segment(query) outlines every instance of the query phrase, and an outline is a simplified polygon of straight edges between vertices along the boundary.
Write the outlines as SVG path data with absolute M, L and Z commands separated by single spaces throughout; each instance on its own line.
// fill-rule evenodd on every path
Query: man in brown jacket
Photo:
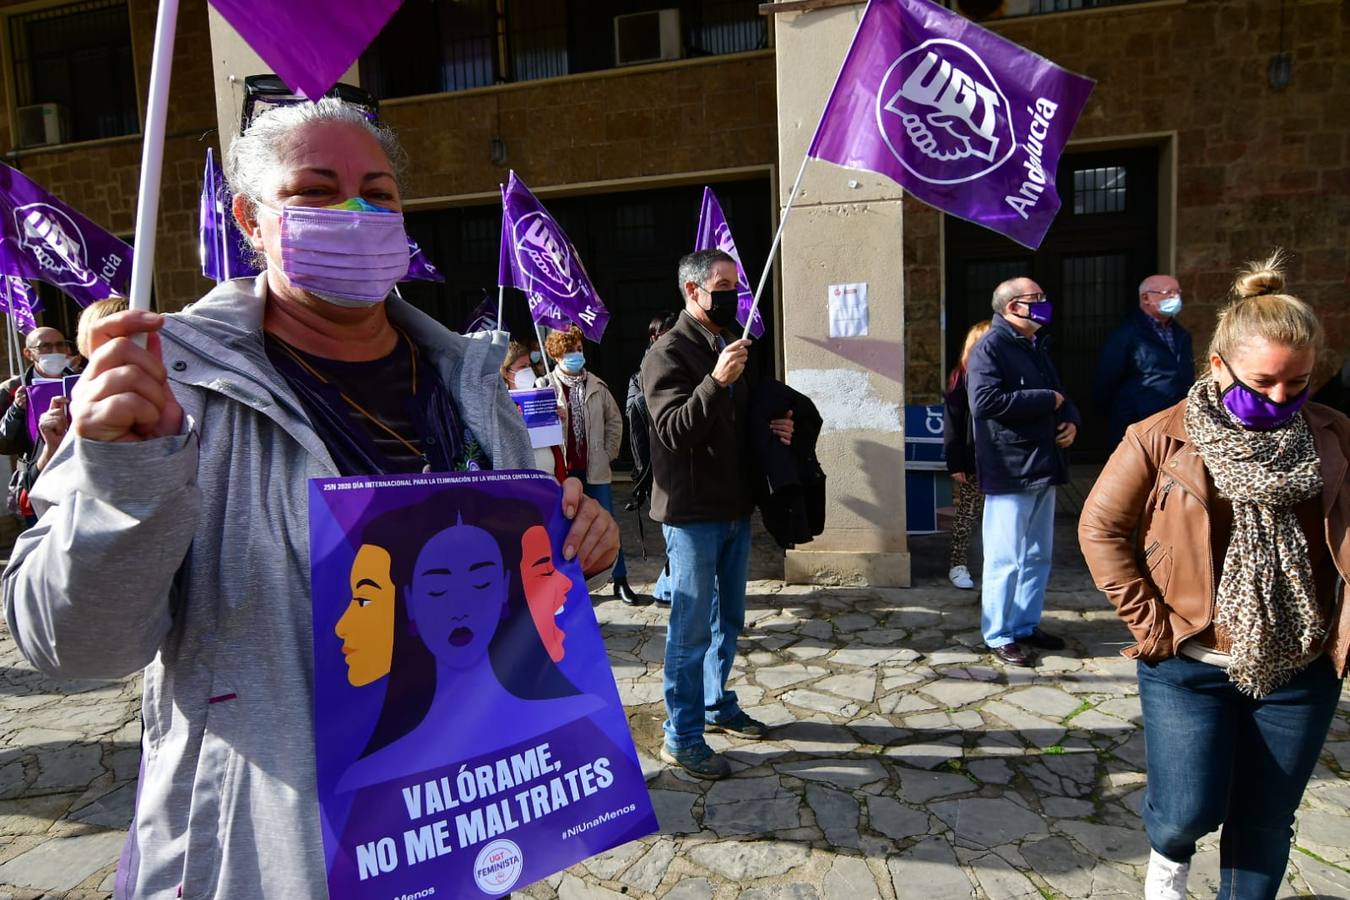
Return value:
M 664 694 L 668 713 L 661 759 L 700 778 L 715 779 L 730 774 L 729 764 L 706 745 L 705 728 L 751 739 L 763 738 L 768 728 L 741 710 L 735 692 L 726 689 L 744 616 L 750 542 L 751 482 L 746 469 L 749 463 L 748 390 L 742 378 L 751 341 L 734 339 L 737 303 L 737 272 L 734 260 L 721 250 L 704 250 L 687 255 L 679 263 L 678 276 L 685 307 L 677 323 L 645 354 L 640 375 L 651 418 L 652 518 L 662 524 L 670 570 L 671 605 L 664 669 Z M 788 418 L 771 421 L 770 427 L 783 443 L 791 442 L 792 421 Z

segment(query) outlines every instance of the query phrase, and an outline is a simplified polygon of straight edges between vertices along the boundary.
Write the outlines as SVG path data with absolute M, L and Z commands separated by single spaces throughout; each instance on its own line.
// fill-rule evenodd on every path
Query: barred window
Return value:
M 140 131 L 128 10 L 125 0 L 96 0 L 14 16 L 9 23 L 19 119 L 19 144 L 26 146 L 88 140 L 134 134 Z

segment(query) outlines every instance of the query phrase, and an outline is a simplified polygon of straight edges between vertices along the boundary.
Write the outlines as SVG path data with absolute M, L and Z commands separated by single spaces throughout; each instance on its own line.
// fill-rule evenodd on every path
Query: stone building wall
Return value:
M 647 67 L 611 70 L 566 78 L 389 101 L 382 106 L 382 118 L 399 133 L 412 163 L 405 195 L 410 199 L 494 192 L 512 167 L 532 187 L 578 184 L 625 179 L 662 178 L 718 169 L 770 165 L 776 161 L 776 101 L 773 51 L 758 52 Z M 501 164 L 492 163 L 490 149 L 494 138 L 502 139 L 506 156 Z
M 180 5 L 170 97 L 156 249 L 155 298 L 160 310 L 176 310 L 202 295 L 212 284 L 200 276 L 197 243 L 197 206 L 206 146 L 218 148 L 205 0 L 189 0 Z M 0 145 L 7 154 L 4 160 L 100 225 L 130 242 L 133 233 L 142 146 L 140 134 L 45 148 L 17 149 L 10 132 L 12 115 L 6 107 L 0 115 Z M 129 0 L 129 13 L 142 122 L 150 69 L 157 3 L 152 0 Z M 19 3 L 0 1 L 0 15 Z M 7 106 L 12 89 L 0 96 L 0 106 Z
M 1350 353 L 1350 261 L 1346 237 L 1350 232 L 1350 55 L 1350 5 L 1334 0 L 1188 0 L 1003 21 L 993 27 L 1002 35 L 1098 82 L 1073 134 L 1078 141 L 1174 131 L 1177 157 L 1176 272 L 1187 300 L 1180 321 L 1193 332 L 1198 354 L 1206 347 L 1219 309 L 1240 264 L 1281 245 L 1292 253 L 1288 289 L 1314 304 L 1327 327 L 1328 347 L 1321 368 L 1324 378 Z M 916 203 L 906 207 L 907 382 L 911 402 L 937 402 L 943 377 L 936 358 L 940 340 L 933 273 L 939 273 L 940 216 Z M 1292 82 L 1281 91 L 1269 86 L 1266 69 L 1280 46 L 1280 9 L 1284 5 L 1284 47 L 1292 56 Z

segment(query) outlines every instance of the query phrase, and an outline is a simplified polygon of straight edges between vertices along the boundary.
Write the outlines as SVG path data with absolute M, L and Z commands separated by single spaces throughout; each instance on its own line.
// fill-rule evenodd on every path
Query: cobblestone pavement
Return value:
M 630 610 L 608 597 L 596 597 L 612 662 L 662 825 L 661 834 L 618 848 L 522 892 L 539 900 L 636 897 L 669 900 L 828 900 L 1139 896 L 1147 848 L 1139 818 L 1144 756 L 1132 664 L 1117 655 L 1126 634 L 1088 580 L 1075 546 L 1072 516 L 1060 519 L 1056 570 L 1047 599 L 1046 628 L 1069 638 L 1070 650 L 1044 658 L 1035 671 L 1003 669 L 979 649 L 977 594 L 953 589 L 945 582 L 945 537 L 914 538 L 915 588 L 789 587 L 780 583 L 781 559 L 762 532 L 757 535 L 747 622 L 733 684 L 749 713 L 778 727 L 761 743 L 709 737 L 734 762 L 735 777 L 713 784 L 693 780 L 654 762 L 660 739 L 664 611 L 656 606 Z M 138 760 L 138 682 L 57 685 L 31 671 L 0 628 L 0 898 L 106 898 L 132 805 Z M 1350 694 L 1346 694 L 1300 815 L 1285 895 L 1350 899 Z M 1211 835 L 1195 860 L 1191 889 L 1196 897 L 1215 896 L 1218 841 Z M 638 559 L 636 528 L 629 513 L 624 524 L 633 582 L 651 585 L 661 559 Z M 659 552 L 660 536 L 648 528 L 648 547 Z

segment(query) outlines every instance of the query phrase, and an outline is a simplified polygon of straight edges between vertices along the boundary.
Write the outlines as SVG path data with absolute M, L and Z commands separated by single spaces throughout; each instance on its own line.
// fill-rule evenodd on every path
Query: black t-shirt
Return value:
M 393 350 L 383 358 L 364 362 L 340 362 L 305 353 L 267 333 L 264 346 L 270 361 L 297 396 L 342 475 L 394 474 L 491 468 L 485 452 L 463 424 L 455 402 L 411 340 L 401 332 Z

